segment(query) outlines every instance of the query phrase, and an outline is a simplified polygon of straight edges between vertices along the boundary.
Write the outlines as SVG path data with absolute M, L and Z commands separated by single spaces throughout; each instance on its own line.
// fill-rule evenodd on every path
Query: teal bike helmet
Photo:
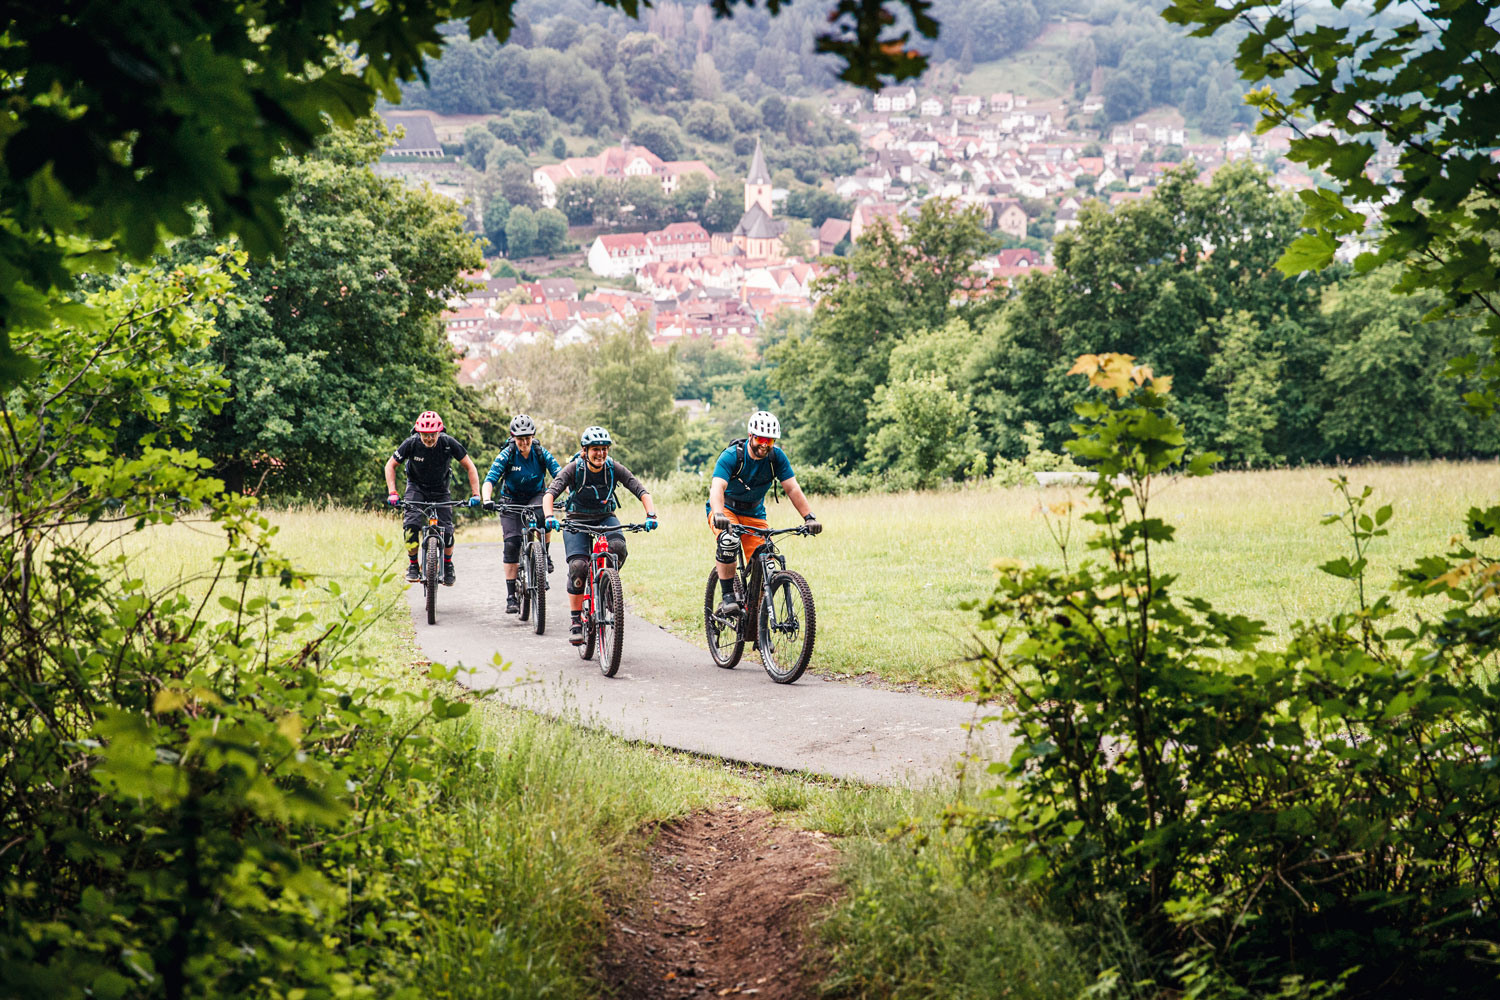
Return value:
M 601 446 L 611 446 L 612 442 L 609 432 L 605 428 L 598 426 L 590 426 L 583 431 L 580 437 L 580 447 Z

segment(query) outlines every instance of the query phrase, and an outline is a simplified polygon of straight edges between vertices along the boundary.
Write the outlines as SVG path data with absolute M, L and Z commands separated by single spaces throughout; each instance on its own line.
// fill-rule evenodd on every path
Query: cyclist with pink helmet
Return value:
M 407 480 L 405 500 L 416 503 L 445 503 L 450 501 L 450 462 L 457 459 L 467 475 L 471 490 L 470 507 L 480 505 L 480 483 L 477 468 L 462 444 L 444 431 L 443 423 L 438 413 L 428 410 L 419 415 L 413 427 L 414 432 L 397 447 L 385 466 L 389 503 L 394 506 L 403 500 L 396 490 L 395 471 L 398 463 L 404 465 Z M 414 582 L 420 578 L 417 550 L 422 513 L 409 508 L 404 512 L 403 523 L 409 558 L 406 580 Z M 444 528 L 445 542 L 443 585 L 452 586 L 455 581 L 452 553 L 454 541 L 451 507 L 439 507 L 439 518 Z

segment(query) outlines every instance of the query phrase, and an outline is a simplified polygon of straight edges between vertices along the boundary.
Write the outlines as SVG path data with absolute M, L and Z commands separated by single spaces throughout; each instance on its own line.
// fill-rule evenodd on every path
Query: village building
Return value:
M 703 174 L 711 186 L 717 181 L 717 174 L 701 160 L 664 161 L 648 148 L 630 145 L 627 140 L 620 145 L 607 149 L 596 156 L 567 158 L 560 163 L 539 167 L 533 170 L 532 179 L 546 207 L 556 207 L 558 187 L 566 180 L 584 177 L 619 180 L 635 177 L 654 177 L 660 182 L 664 193 L 670 195 L 677 189 L 682 178 L 693 173 Z
M 403 129 L 404 135 L 396 140 L 387 152 L 388 156 L 423 159 L 438 159 L 444 155 L 442 145 L 437 136 L 430 117 L 424 114 L 386 114 L 381 117 L 390 130 Z
M 782 237 L 787 229 L 787 223 L 773 219 L 772 184 L 759 139 L 757 141 L 750 170 L 745 183 L 745 211 L 731 235 L 735 248 L 747 258 L 778 260 L 783 256 Z

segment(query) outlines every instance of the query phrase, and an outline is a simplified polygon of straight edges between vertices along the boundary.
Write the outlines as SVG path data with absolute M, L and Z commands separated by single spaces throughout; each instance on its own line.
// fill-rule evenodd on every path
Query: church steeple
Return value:
M 752 205 L 758 204 L 768 217 L 772 215 L 771 177 L 766 165 L 759 137 L 757 139 L 751 166 L 745 184 L 745 211 L 749 211 Z

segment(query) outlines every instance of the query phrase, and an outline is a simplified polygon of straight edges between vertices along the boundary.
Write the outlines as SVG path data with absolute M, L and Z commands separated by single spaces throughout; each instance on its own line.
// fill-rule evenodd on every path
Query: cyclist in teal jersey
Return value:
M 548 474 L 557 476 L 560 465 L 547 449 L 535 441 L 536 425 L 529 415 L 521 414 L 513 417 L 509 428 L 511 439 L 494 459 L 482 486 L 482 500 L 489 503 L 495 484 L 500 484 L 499 502 L 509 505 L 534 507 L 537 523 L 543 523 L 542 495 Z M 520 613 L 516 588 L 523 529 L 521 514 L 505 512 L 500 515 L 503 534 L 503 570 L 507 591 L 506 613 Z M 554 569 L 549 549 L 546 554 L 548 574 Z M 550 532 L 544 536 L 544 545 L 550 545 Z

